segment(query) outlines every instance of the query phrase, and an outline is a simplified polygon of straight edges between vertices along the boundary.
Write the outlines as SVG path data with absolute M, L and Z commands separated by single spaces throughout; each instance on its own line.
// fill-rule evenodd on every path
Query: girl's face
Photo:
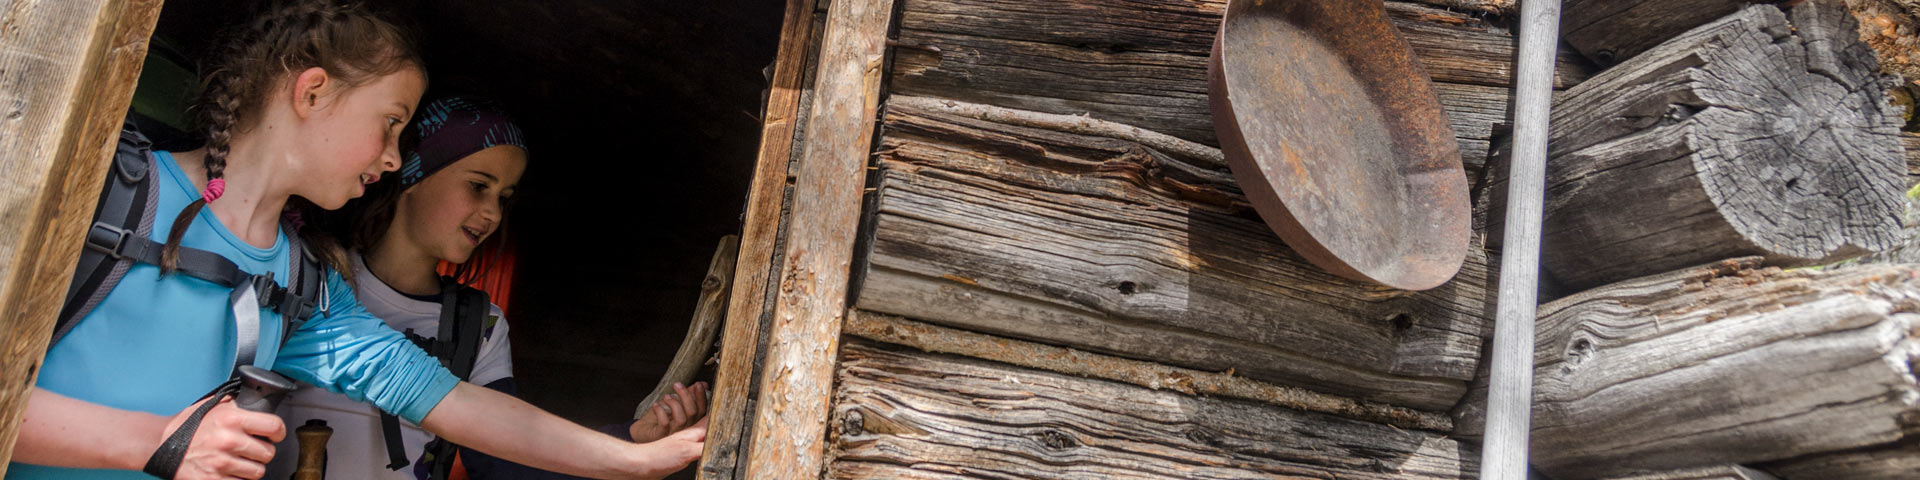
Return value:
M 402 238 L 415 244 L 422 251 L 438 259 L 458 264 L 466 262 L 477 246 L 497 230 L 502 221 L 502 205 L 514 192 L 528 162 L 525 151 L 515 146 L 499 145 L 471 154 L 432 174 L 400 194 L 391 228 L 401 229 Z
M 426 81 L 419 69 L 409 67 L 351 88 L 340 89 L 340 83 L 326 85 L 324 79 L 316 89 L 295 89 L 302 98 L 294 100 L 310 102 L 300 138 L 307 159 L 300 163 L 310 166 L 295 193 L 324 209 L 338 209 L 350 199 L 362 196 L 367 185 L 399 167 L 398 139 L 424 91 Z M 307 82 L 311 71 L 301 75 L 297 82 Z

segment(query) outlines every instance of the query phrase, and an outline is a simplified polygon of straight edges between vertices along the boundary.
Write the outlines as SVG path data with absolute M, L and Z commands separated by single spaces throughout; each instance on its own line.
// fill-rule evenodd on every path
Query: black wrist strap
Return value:
M 181 426 L 172 433 L 168 437 L 149 459 L 141 471 L 164 480 L 170 480 L 175 477 L 194 434 L 205 415 L 224 398 L 237 392 L 241 382 L 237 378 L 222 384 L 203 398 L 209 398 L 186 419 Z

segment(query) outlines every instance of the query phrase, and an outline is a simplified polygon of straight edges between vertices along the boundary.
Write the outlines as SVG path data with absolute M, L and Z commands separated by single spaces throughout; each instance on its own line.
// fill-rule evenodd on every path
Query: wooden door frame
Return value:
M 6 174 L 0 177 L 0 333 L 0 379 L 7 379 L 0 387 L 0 460 L 11 459 L 20 420 L 43 358 L 57 313 L 60 309 L 127 109 L 160 11 L 162 0 L 14 0 L 0 17 L 0 75 L 0 155 L 7 156 L 0 163 Z M 0 461 L 0 476 L 5 474 L 6 462 Z
M 700 478 L 731 478 L 737 464 L 744 478 L 817 478 L 823 466 L 827 410 L 864 185 L 894 0 L 839 0 L 824 13 L 826 30 L 815 62 L 813 43 L 817 0 L 789 0 L 747 209 L 718 374 L 708 446 Z M 0 21 L 16 28 L 0 31 L 0 72 L 21 68 L 35 74 L 0 77 L 0 148 L 8 174 L 0 179 L 0 315 L 0 378 L 21 379 L 0 385 L 0 476 L 17 438 L 19 423 L 64 297 L 122 121 L 131 101 L 163 0 L 16 0 Z M 760 352 L 775 375 L 759 385 L 757 406 L 747 406 Z M 760 319 L 769 312 L 773 316 L 764 352 L 760 351 Z M 810 66 L 820 72 L 810 86 L 801 81 Z M 771 282 L 775 265 L 782 265 L 778 282 Z M 809 110 L 801 110 L 803 97 L 812 99 Z M 775 251 L 783 232 L 785 248 Z
M 848 289 L 881 90 L 888 31 L 892 25 L 895 0 L 833 0 L 823 13 L 815 0 L 789 0 L 742 241 L 741 256 L 728 315 L 701 480 L 819 478 L 823 471 L 833 373 L 847 309 Z M 764 339 L 759 331 L 763 316 L 769 319 Z M 815 44 L 816 22 L 825 29 Z M 808 71 L 815 72 L 811 84 L 804 82 Z

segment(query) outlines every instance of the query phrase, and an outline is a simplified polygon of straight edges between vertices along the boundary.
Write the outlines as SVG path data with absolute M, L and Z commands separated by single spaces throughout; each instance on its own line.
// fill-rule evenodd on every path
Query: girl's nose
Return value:
M 382 172 L 392 172 L 398 170 L 400 166 L 400 154 L 399 156 L 397 145 L 391 145 L 383 151 L 380 160 L 380 167 Z

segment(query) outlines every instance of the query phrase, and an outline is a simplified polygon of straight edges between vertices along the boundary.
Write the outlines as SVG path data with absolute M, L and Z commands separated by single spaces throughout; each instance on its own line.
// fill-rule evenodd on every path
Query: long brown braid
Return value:
M 247 132 L 256 122 L 270 92 L 302 71 L 319 66 L 348 89 L 409 67 L 425 71 L 413 40 L 406 31 L 356 4 L 337 4 L 329 0 L 298 0 L 284 3 L 229 32 L 209 58 L 195 111 L 197 120 L 207 139 L 204 163 L 210 188 L 177 215 L 162 254 L 161 268 L 168 273 L 177 268 L 181 238 L 199 212 L 208 202 L 216 200 L 224 188 L 224 173 L 234 135 Z M 310 250 L 342 275 L 352 276 L 338 242 L 320 228 L 305 228 L 296 233 L 305 239 Z M 295 207 L 306 202 L 297 198 L 288 201 Z

